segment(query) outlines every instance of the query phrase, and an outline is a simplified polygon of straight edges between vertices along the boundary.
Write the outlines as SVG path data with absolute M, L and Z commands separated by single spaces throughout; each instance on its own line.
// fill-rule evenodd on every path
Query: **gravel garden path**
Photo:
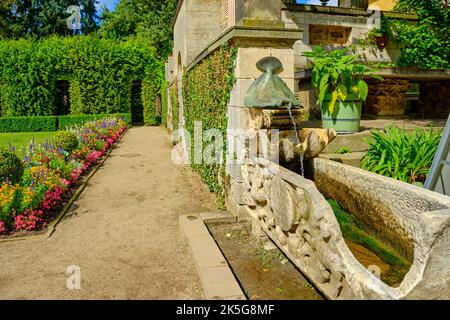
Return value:
M 0 299 L 203 299 L 202 288 L 191 256 L 187 246 L 181 238 L 178 226 L 178 215 L 202 212 L 215 209 L 214 199 L 197 176 L 187 167 L 173 165 L 171 158 L 171 147 L 165 129 L 158 127 L 132 127 L 110 157 L 94 176 L 67 216 L 49 239 L 40 238 L 14 242 L 0 243 Z M 70 265 L 79 266 L 81 271 L 81 290 L 69 290 L 65 284 L 69 275 L 65 272 Z

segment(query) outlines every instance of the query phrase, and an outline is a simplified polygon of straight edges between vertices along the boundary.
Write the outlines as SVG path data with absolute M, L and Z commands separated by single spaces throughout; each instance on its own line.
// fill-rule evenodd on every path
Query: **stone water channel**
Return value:
M 240 172 L 242 180 L 242 204 L 228 208 L 239 216 L 246 215 L 255 226 L 268 235 L 285 254 L 328 299 L 450 299 L 450 198 L 421 188 L 345 165 L 316 157 L 337 135 L 333 130 L 317 129 L 307 129 L 297 130 L 301 113 L 298 102 L 284 83 L 276 74 L 282 64 L 275 58 L 264 58 L 256 65 L 263 73 L 250 87 L 246 95 L 245 103 L 248 108 L 251 129 L 256 131 L 256 142 L 260 151 L 265 146 L 277 144 L 278 148 L 265 148 L 274 151 L 252 157 L 244 147 L 240 156 L 248 160 L 232 169 Z M 361 257 L 361 246 L 345 239 L 339 223 L 328 199 L 333 199 L 353 218 L 363 234 L 375 238 L 380 247 L 385 247 L 396 253 L 405 263 L 404 272 L 399 275 L 396 283 L 386 283 L 379 278 L 382 266 L 365 263 Z M 272 129 L 279 129 L 278 138 L 257 133 Z M 303 156 L 306 160 L 303 167 Z

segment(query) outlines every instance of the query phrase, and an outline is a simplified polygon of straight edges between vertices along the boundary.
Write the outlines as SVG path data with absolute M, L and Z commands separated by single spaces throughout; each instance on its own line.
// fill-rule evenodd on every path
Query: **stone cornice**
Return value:
M 283 48 L 292 47 L 294 43 L 302 38 L 303 29 L 264 27 L 235 26 L 226 30 L 200 53 L 187 68 L 188 71 L 212 52 L 224 44 L 230 42 L 236 46 L 259 47 L 270 47 Z
M 363 9 L 353 8 L 334 7 L 330 6 L 324 6 L 308 5 L 288 3 L 284 3 L 283 10 L 293 12 L 299 12 L 312 13 L 332 15 L 360 16 L 368 17 L 372 15 L 373 11 L 369 10 L 367 11 Z M 390 11 L 382 11 L 382 15 L 388 17 L 399 19 L 412 20 L 414 21 L 418 19 L 417 15 L 412 14 Z

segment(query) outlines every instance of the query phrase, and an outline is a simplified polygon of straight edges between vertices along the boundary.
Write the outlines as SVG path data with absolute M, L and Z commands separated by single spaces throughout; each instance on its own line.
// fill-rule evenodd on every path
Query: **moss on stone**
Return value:
M 381 240 L 363 230 L 358 227 L 356 219 L 354 216 L 344 210 L 336 200 L 329 199 L 328 201 L 332 208 L 339 224 L 344 238 L 360 245 L 372 252 L 391 267 L 387 273 L 381 275 L 382 280 L 389 285 L 399 284 L 407 273 L 412 263 L 409 261 L 387 245 Z

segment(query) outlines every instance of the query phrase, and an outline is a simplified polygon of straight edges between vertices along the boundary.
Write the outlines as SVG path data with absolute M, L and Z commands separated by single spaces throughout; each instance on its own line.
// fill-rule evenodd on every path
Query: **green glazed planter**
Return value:
M 333 113 L 330 114 L 328 106 L 329 106 L 331 100 L 331 96 L 327 95 L 324 100 L 322 106 L 322 124 L 324 129 L 335 129 L 337 133 L 343 134 L 348 133 L 354 133 L 360 131 L 360 123 L 362 108 L 362 102 L 360 98 L 356 95 L 349 95 L 345 101 L 337 101 L 334 108 Z

